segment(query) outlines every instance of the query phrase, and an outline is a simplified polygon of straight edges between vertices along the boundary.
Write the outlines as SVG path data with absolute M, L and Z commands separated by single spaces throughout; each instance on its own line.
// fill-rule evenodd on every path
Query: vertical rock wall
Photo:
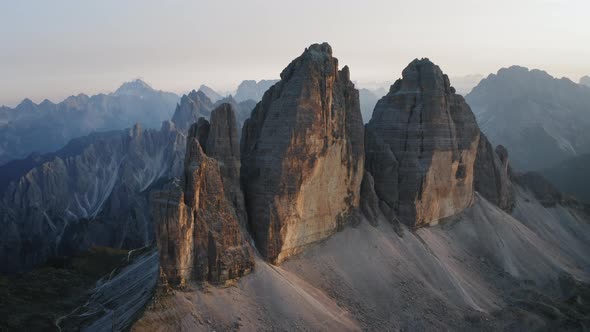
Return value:
M 160 253 L 161 268 L 171 285 L 184 285 L 188 280 L 207 281 L 219 284 L 225 284 L 249 272 L 254 266 L 252 252 L 246 241 L 234 206 L 226 194 L 222 168 L 219 161 L 205 154 L 199 142 L 199 129 L 204 127 L 196 123 L 190 128 L 187 144 L 184 173 L 181 180 L 170 183 L 164 190 L 152 193 L 152 213 L 156 226 L 156 236 Z M 213 122 L 209 128 L 208 147 L 222 155 L 222 151 L 230 151 L 227 144 L 230 140 L 219 140 L 210 137 L 224 128 L 228 128 L 227 119 L 232 117 L 220 118 L 213 116 L 220 121 Z M 216 140 L 220 144 L 212 143 Z
M 366 168 L 374 177 L 376 193 L 386 207 L 396 212 L 402 222 L 412 227 L 417 227 L 435 223 L 440 219 L 458 213 L 471 204 L 473 197 L 473 170 L 479 139 L 479 129 L 469 107 L 450 85 L 448 77 L 435 65 L 427 59 L 413 61 L 402 73 L 403 78 L 398 80 L 391 87 L 389 93 L 377 103 L 371 120 L 366 128 Z
M 250 224 L 259 250 L 270 262 L 278 263 L 308 245 L 332 234 L 359 205 L 359 193 L 363 172 L 364 156 L 363 127 L 359 104 L 358 92 L 350 80 L 348 66 L 338 72 L 338 60 L 332 56 L 331 47 L 327 43 L 311 45 L 281 73 L 281 81 L 269 89 L 244 125 L 242 133 L 242 176 Z

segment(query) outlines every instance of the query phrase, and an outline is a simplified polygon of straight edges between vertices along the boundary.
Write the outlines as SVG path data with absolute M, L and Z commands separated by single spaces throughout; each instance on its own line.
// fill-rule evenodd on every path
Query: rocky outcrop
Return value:
M 362 213 L 369 222 L 374 225 L 377 225 L 379 220 L 381 219 L 383 215 L 379 205 L 380 201 L 375 191 L 375 184 L 374 180 L 372 176 L 369 172 L 365 171 L 361 185 L 360 196 L 361 194 L 360 205 L 360 209 Z
M 334 233 L 359 206 L 359 194 L 364 162 L 363 129 L 358 93 L 350 79 L 348 66 L 338 72 L 338 60 L 332 56 L 332 48 L 326 43 L 312 45 L 282 71 L 280 81 L 269 89 L 244 125 L 242 136 L 242 178 L 245 191 L 249 222 L 260 253 L 270 262 L 279 263 L 287 257 L 300 251 L 307 245 L 325 238 Z
M 256 107 L 257 102 L 251 99 L 244 100 L 239 102 L 230 95 L 221 99 L 215 103 L 215 108 L 222 104 L 227 103 L 231 105 L 233 110 L 234 110 L 238 125 L 238 132 L 241 136 L 241 129 L 245 120 L 249 118 L 252 111 Z
M 245 239 L 232 203 L 227 198 L 219 162 L 205 154 L 198 139 L 198 128 L 196 123 L 190 129 L 187 144 L 184 172 L 180 181 L 176 180 L 166 186 L 164 190 L 153 192 L 151 200 L 152 214 L 156 227 L 156 237 L 160 253 L 160 264 L 165 277 L 171 285 L 182 286 L 191 280 L 200 281 L 207 281 L 218 284 L 225 284 L 248 273 L 254 266 L 251 250 Z M 218 131 L 215 125 L 227 113 L 225 107 L 216 110 L 214 118 L 216 122 L 212 125 L 209 133 L 214 135 L 207 139 L 209 147 L 224 158 L 224 148 L 219 147 L 224 143 L 217 138 L 225 134 Z M 218 142 L 209 144 L 209 139 Z
M 223 103 L 216 108 L 211 114 L 210 123 L 206 120 L 202 118 L 198 121 L 196 131 L 199 142 L 207 156 L 213 158 L 218 161 L 225 192 L 228 201 L 232 204 L 241 223 L 246 230 L 247 226 L 247 217 L 243 194 L 240 184 L 240 167 L 241 169 L 239 138 L 234 105 L 227 103 Z
M 188 95 L 183 95 L 180 102 L 177 106 L 175 111 L 172 117 L 172 121 L 178 129 L 185 133 L 186 133 L 192 124 L 196 122 L 199 118 L 203 117 L 208 119 L 214 106 L 210 99 L 201 91 L 192 90 Z
M 150 221 L 147 192 L 163 178 L 174 176 L 181 173 L 186 138 L 178 132 L 170 122 L 165 122 L 160 130 L 145 130 L 138 125 L 128 130 L 94 134 L 71 142 L 63 150 L 28 162 L 24 170 L 12 173 L 14 178 L 4 178 L 5 187 L 1 188 L 0 205 L 0 258 L 0 271 L 12 272 L 24 270 L 44 262 L 49 256 L 70 254 L 95 246 L 106 246 L 131 249 L 144 246 L 154 241 L 153 226 Z
M 374 177 L 376 193 L 381 201 L 383 206 L 394 211 L 402 222 L 412 227 L 418 227 L 434 223 L 440 219 L 458 213 L 471 204 L 473 197 L 473 171 L 479 140 L 479 130 L 472 112 L 461 96 L 456 94 L 447 77 L 439 68 L 427 59 L 415 59 L 402 73 L 403 78 L 396 81 L 391 87 L 389 93 L 377 103 L 371 120 L 366 127 L 366 168 Z
M 509 173 L 508 153 L 505 147 L 498 145 L 494 151 L 486 136 L 482 133 L 479 140 L 477 156 L 474 169 L 474 188 L 485 198 L 505 211 L 510 212 L 515 205 L 514 194 Z

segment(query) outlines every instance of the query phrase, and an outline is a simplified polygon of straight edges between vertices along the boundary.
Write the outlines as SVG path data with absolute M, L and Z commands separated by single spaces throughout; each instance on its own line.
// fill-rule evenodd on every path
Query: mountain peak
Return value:
M 332 56 L 332 47 L 326 42 L 324 42 L 320 44 L 319 43 L 313 44 L 307 48 L 306 47 L 306 52 L 315 52 L 329 54 L 327 55 Z
M 304 50 L 301 56 L 295 59 L 281 72 L 280 76 L 282 80 L 289 80 L 294 73 L 304 67 L 318 66 L 323 71 L 329 73 L 333 73 L 337 70 L 338 64 L 338 60 L 332 56 L 332 47 L 327 43 L 323 43 L 321 44 L 313 44 Z
M 281 80 L 270 88 L 255 107 L 242 129 L 241 152 L 241 173 L 248 212 L 258 250 L 264 258 L 274 263 L 279 263 L 288 257 L 299 252 L 309 244 L 322 240 L 334 233 L 359 206 L 364 154 L 364 140 L 362 119 L 358 102 L 358 93 L 348 78 L 348 70 L 338 71 L 338 62 L 328 44 L 313 44 L 286 67 L 281 74 Z M 329 179 L 338 179 L 335 183 Z
M 135 79 L 135 80 L 123 83 L 114 93 L 116 95 L 141 95 L 145 93 L 155 91 L 152 87 L 141 79 Z
M 199 88 L 199 91 L 203 92 L 212 102 L 215 102 L 223 98 L 223 96 L 219 93 L 206 85 L 202 84 Z
M 182 95 L 180 102 L 177 106 L 171 121 L 182 131 L 186 132 L 190 127 L 194 123 L 201 117 L 209 118 L 211 112 L 214 106 L 210 99 L 201 91 L 192 90 L 188 95 Z
M 537 69 L 529 69 L 529 68 L 517 65 L 513 65 L 507 68 L 503 68 L 499 69 L 496 75 L 491 74 L 489 77 L 502 77 L 508 79 L 519 79 L 519 78 L 523 79 L 527 77 L 531 79 L 538 79 L 542 80 L 549 79 L 554 79 L 554 77 L 549 74 L 545 71 Z
M 581 77 L 579 81 L 579 84 L 584 85 L 590 87 L 590 76 L 586 75 L 586 76 Z
M 441 71 L 440 67 L 427 58 L 422 58 L 420 59 L 414 59 L 402 72 L 402 78 L 397 80 L 390 88 L 390 92 L 396 93 L 402 91 L 402 92 L 421 91 L 421 92 L 428 91 L 442 93 L 449 93 L 454 94 L 455 90 L 450 85 L 449 77 Z
M 192 100 L 195 101 L 201 101 L 206 100 L 209 102 L 211 102 L 210 98 L 202 91 L 200 90 L 197 91 L 193 89 L 187 96 Z
M 26 98 L 22 100 L 17 107 L 17 108 L 26 107 L 32 107 L 37 105 L 31 100 L 32 99 Z

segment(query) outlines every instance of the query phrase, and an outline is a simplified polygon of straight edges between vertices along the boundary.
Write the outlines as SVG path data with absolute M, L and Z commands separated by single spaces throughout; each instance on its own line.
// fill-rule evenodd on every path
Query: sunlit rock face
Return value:
M 366 169 L 374 176 L 375 190 L 384 207 L 395 211 L 400 221 L 412 227 L 418 227 L 434 223 L 443 218 L 454 215 L 469 206 L 473 199 L 473 172 L 480 133 L 473 114 L 461 95 L 456 94 L 447 76 L 443 74 L 440 68 L 427 59 L 416 59 L 405 68 L 400 79 L 391 86 L 389 93 L 377 103 L 371 120 L 366 127 Z
M 350 79 L 348 67 L 338 70 L 338 60 L 332 56 L 332 48 L 326 43 L 312 45 L 282 71 L 280 81 L 269 89 L 244 125 L 242 132 L 242 182 L 244 187 L 249 220 L 258 249 L 265 258 L 274 263 L 279 263 L 287 257 L 300 251 L 307 245 L 325 238 L 334 233 L 359 206 L 359 193 L 363 172 L 364 156 L 363 129 L 358 93 Z
M 156 227 L 156 237 L 160 253 L 160 265 L 169 283 L 176 286 L 185 284 L 190 281 L 206 281 L 218 284 L 226 284 L 250 272 L 254 265 L 252 252 L 244 236 L 236 209 L 226 192 L 226 187 L 233 191 L 235 182 L 226 184 L 227 179 L 238 179 L 235 174 L 230 177 L 223 177 L 224 173 L 231 173 L 237 170 L 238 165 L 229 163 L 236 157 L 231 153 L 238 151 L 231 146 L 236 143 L 235 115 L 226 103 L 212 113 L 212 125 L 205 127 L 203 121 L 193 125 L 189 131 L 184 169 L 181 179 L 167 184 L 164 190 L 153 192 L 151 199 L 152 214 Z M 207 149 L 220 158 L 219 162 L 215 158 L 205 155 L 198 138 L 204 136 L 203 128 L 207 128 Z

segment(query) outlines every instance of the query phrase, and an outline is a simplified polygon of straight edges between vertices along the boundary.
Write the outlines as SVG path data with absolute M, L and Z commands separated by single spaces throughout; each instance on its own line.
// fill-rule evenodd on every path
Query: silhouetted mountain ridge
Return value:
M 32 152 L 44 153 L 55 151 L 65 145 L 70 139 L 86 135 L 95 131 L 105 131 L 129 127 L 138 122 L 147 128 L 159 128 L 160 124 L 170 118 L 179 97 L 172 93 L 155 90 L 141 80 L 125 83 L 113 93 L 90 96 L 83 94 L 71 96 L 56 104 L 46 99 L 38 105 L 29 99 L 25 99 L 14 109 L 4 107 L 0 112 L 0 165 L 11 160 L 27 157 Z
M 538 170 L 553 166 L 560 161 L 579 154 L 590 152 L 590 88 L 573 82 L 566 78 L 556 79 L 544 71 L 516 66 L 504 68 L 482 80 L 465 98 L 472 108 L 482 130 L 494 144 L 502 144 L 511 152 L 513 168 L 523 170 Z

